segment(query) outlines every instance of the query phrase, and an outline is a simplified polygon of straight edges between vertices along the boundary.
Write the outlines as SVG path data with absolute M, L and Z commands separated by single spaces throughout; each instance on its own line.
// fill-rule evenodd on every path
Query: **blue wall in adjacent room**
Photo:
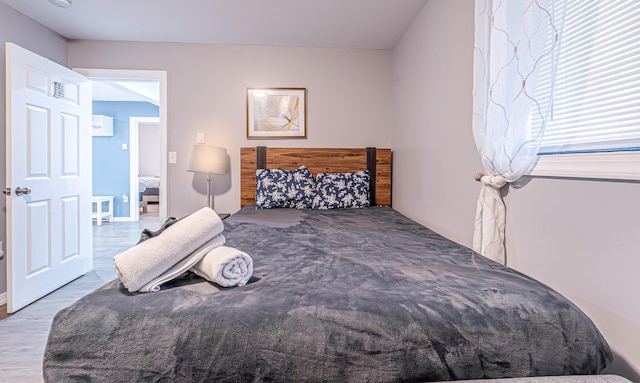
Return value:
M 92 137 L 93 161 L 93 195 L 110 195 L 115 196 L 114 203 L 114 217 L 130 217 L 130 202 L 137 203 L 138 198 L 129 196 L 129 203 L 123 203 L 123 195 L 129 195 L 130 189 L 130 146 L 129 117 L 159 117 L 159 107 L 147 102 L 131 102 L 93 101 L 93 114 L 113 117 L 113 136 L 96 136 Z M 127 144 L 127 150 L 122 149 L 123 144 Z

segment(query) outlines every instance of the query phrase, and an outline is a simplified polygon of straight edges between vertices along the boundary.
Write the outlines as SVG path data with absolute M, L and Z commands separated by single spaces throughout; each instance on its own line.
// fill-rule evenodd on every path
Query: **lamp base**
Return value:
M 211 195 L 211 187 L 212 177 L 210 173 L 207 173 L 207 207 L 213 209 L 213 207 Z

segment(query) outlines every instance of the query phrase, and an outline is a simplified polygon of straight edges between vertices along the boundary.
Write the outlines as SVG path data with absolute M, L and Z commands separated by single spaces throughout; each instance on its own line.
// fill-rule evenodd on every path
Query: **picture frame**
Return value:
M 307 134 L 306 108 L 307 88 L 246 88 L 247 122 L 247 139 L 307 139 Z

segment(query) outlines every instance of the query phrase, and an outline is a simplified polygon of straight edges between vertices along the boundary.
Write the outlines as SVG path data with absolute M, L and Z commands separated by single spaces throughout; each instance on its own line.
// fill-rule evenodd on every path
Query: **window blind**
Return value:
M 539 154 L 635 150 L 640 150 L 640 0 L 566 0 L 566 10 L 564 24 L 561 34 L 556 73 L 552 75 L 553 57 L 548 57 L 542 62 L 538 83 L 542 87 L 550 87 L 555 83 L 549 117 L 531 113 L 532 135 L 537 133 L 546 117 L 546 126 Z

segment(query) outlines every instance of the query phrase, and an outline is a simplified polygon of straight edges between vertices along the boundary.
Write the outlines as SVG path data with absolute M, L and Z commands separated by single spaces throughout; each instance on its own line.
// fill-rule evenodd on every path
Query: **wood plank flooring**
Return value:
M 52 319 L 58 311 L 68 306 L 83 296 L 117 277 L 113 269 L 113 257 L 118 253 L 134 245 L 139 239 L 141 231 L 145 228 L 155 230 L 160 226 L 157 213 L 151 212 L 142 215 L 139 222 L 118 222 L 106 223 L 100 226 L 93 225 L 94 245 L 94 269 L 90 272 L 6 318 L 6 306 L 0 306 L 0 311 L 4 313 L 5 318 L 0 321 L 0 382 L 33 383 L 43 382 L 42 371 L 42 362 L 46 343 Z

